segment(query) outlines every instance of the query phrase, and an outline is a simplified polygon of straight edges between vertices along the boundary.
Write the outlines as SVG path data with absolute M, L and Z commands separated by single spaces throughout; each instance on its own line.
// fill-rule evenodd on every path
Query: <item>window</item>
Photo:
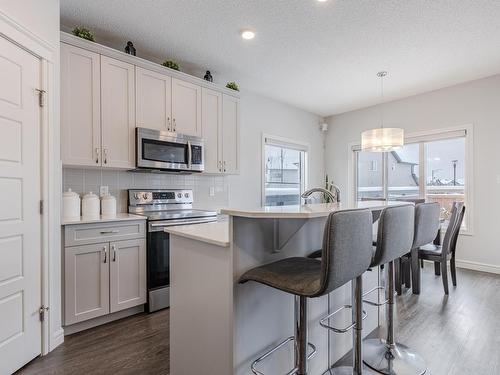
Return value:
M 298 143 L 281 138 L 269 136 L 263 136 L 263 205 L 268 206 L 274 206 L 295 205 L 300 204 L 301 199 L 300 196 L 305 189 L 306 181 L 306 175 L 307 145 Z
M 402 149 L 386 153 L 375 153 L 361 151 L 359 146 L 353 146 L 355 174 L 353 174 L 355 181 L 354 197 L 358 200 L 416 200 L 420 199 L 430 202 L 438 202 L 441 207 L 441 217 L 448 220 L 453 202 L 462 201 L 466 203 L 467 211 L 463 226 L 466 231 L 470 232 L 471 226 L 471 200 L 468 196 L 472 190 L 472 181 L 466 177 L 472 174 L 472 127 L 467 127 L 460 129 L 444 130 L 407 136 Z

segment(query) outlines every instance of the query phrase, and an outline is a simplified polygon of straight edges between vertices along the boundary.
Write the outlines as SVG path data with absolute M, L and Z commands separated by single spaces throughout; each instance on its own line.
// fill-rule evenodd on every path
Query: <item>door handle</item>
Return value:
M 97 147 L 95 148 L 96 156 L 96 164 L 99 164 L 99 148 Z
M 107 250 L 106 245 L 104 248 L 103 246 L 104 256 L 104 262 L 102 263 L 107 263 Z
M 119 230 L 104 230 L 99 232 L 101 233 L 99 234 L 116 234 L 120 232 Z
M 170 117 L 167 117 L 167 130 L 170 131 L 171 131 L 171 122 Z
M 112 245 L 111 250 L 112 248 L 113 256 L 112 261 L 115 262 L 116 260 L 116 249 L 115 245 Z
M 223 161 L 223 172 L 226 172 L 226 161 Z
M 104 164 L 107 164 L 107 149 L 105 148 L 103 149 L 104 157 Z
M 187 142 L 188 152 L 188 168 L 191 169 L 192 159 L 192 151 L 191 142 L 189 141 Z
M 219 172 L 222 172 L 222 161 L 219 160 L 218 163 L 218 168 Z
M 173 118 L 173 131 L 176 132 L 176 120 L 177 119 Z

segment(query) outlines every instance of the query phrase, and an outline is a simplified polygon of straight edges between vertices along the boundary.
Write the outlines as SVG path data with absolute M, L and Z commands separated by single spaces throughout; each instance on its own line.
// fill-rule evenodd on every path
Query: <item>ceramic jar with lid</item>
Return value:
M 68 189 L 68 191 L 63 193 L 63 220 L 72 220 L 79 219 L 80 215 L 80 196 L 76 193 L 71 190 L 73 189 Z
M 113 195 L 108 194 L 101 197 L 101 212 L 102 216 L 111 217 L 111 218 L 116 217 L 116 199 Z
M 100 200 L 98 196 L 91 191 L 83 196 L 82 203 L 82 216 L 86 219 L 99 219 L 100 211 Z

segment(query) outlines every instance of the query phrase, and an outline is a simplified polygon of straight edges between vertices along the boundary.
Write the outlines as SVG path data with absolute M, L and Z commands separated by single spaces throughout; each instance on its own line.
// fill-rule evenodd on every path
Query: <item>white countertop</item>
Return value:
M 358 201 L 353 207 L 342 203 L 331 203 L 317 204 L 301 205 L 279 206 L 260 207 L 252 209 L 222 209 L 221 212 L 223 214 L 241 217 L 252 218 L 274 218 L 297 219 L 304 219 L 329 216 L 328 215 L 333 212 L 347 209 L 360 208 L 367 208 L 373 210 L 379 210 L 388 206 L 410 204 L 407 202 L 400 202 L 392 201 L 388 202 L 384 201 Z
M 223 247 L 229 247 L 229 222 L 225 220 L 221 221 L 199 224 L 167 227 L 163 230 L 169 234 L 204 242 Z
M 114 222 L 125 221 L 142 220 L 146 220 L 146 216 L 137 215 L 126 213 L 117 213 L 115 217 L 103 216 L 102 215 L 97 219 L 90 219 L 83 217 L 78 218 L 74 219 L 62 219 L 62 225 L 86 224 L 99 223 Z

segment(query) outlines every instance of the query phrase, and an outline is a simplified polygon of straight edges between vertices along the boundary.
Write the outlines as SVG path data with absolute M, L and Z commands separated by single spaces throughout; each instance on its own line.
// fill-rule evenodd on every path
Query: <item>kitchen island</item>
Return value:
M 215 223 L 165 228 L 170 235 L 171 294 L 170 331 L 170 358 L 172 375 L 189 375 L 201 373 L 209 375 L 246 375 L 250 373 L 250 364 L 265 351 L 293 334 L 294 299 L 292 295 L 253 282 L 238 284 L 239 277 L 246 271 L 254 267 L 288 257 L 308 255 L 322 246 L 324 223 L 331 212 L 349 208 L 367 208 L 377 213 L 387 206 L 401 203 L 379 201 L 357 202 L 354 207 L 347 207 L 337 203 L 296 206 L 266 207 L 246 210 L 240 209 L 226 209 L 221 212 L 229 216 L 228 220 Z M 351 287 L 349 283 L 326 296 L 309 300 L 309 341 L 315 345 L 318 352 L 309 362 L 309 374 L 320 374 L 352 348 L 352 337 L 350 333 L 342 335 L 330 332 L 319 325 L 320 318 L 339 307 L 351 302 Z M 259 365 L 264 374 L 286 374 L 293 366 L 293 349 L 291 345 Z M 365 305 L 368 316 L 364 322 L 364 337 L 376 328 L 380 321 L 378 308 Z M 370 290 L 378 284 L 379 273 L 375 270 L 364 274 L 364 290 Z M 346 327 L 351 320 L 351 313 L 347 310 L 330 320 L 331 325 Z

